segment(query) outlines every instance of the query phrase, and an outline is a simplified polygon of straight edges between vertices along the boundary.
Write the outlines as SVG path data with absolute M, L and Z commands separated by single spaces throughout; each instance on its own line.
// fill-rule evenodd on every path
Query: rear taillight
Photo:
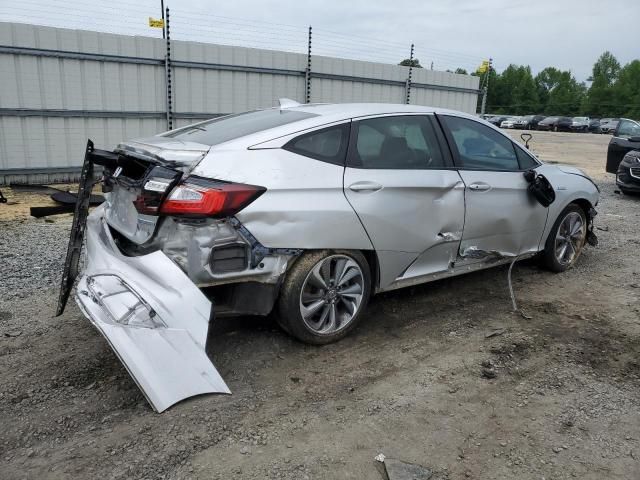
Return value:
M 175 187 L 163 202 L 160 208 L 160 213 L 170 215 L 225 217 L 234 215 L 255 200 L 266 190 L 264 187 L 249 185 L 208 180 L 191 177 Z
M 134 202 L 135 207 L 139 213 L 153 215 L 157 215 L 160 207 L 164 199 L 171 190 L 178 182 L 182 174 L 177 171 L 156 165 L 142 181 L 142 187 L 140 192 Z

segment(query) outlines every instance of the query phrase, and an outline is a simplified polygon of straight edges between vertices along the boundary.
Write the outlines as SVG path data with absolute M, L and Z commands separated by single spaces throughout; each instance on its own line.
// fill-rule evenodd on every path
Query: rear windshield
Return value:
M 270 109 L 230 115 L 203 122 L 164 134 L 163 136 L 212 146 L 248 135 L 280 126 L 318 116 L 317 114 L 292 110 L 280 109 Z

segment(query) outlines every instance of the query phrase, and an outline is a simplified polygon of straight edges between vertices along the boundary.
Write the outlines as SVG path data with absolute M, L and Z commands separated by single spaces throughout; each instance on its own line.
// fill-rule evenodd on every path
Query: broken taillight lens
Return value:
M 156 166 L 150 172 L 142 181 L 142 187 L 134 203 L 136 210 L 140 213 L 152 215 L 157 215 L 160 207 L 164 199 L 171 190 L 178 182 L 182 174 L 174 170 Z
M 201 216 L 224 217 L 233 216 L 260 196 L 266 190 L 264 187 L 242 184 L 215 181 L 191 177 L 175 187 L 163 202 L 160 208 L 160 213 L 171 215 Z

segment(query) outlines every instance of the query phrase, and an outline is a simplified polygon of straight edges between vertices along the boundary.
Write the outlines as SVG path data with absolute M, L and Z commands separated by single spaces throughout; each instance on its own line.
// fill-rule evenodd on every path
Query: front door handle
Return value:
M 481 182 L 476 182 L 478 183 L 473 183 L 469 185 L 469 189 L 475 191 L 487 191 L 491 189 L 491 185 Z
M 375 182 L 363 181 L 349 185 L 349 189 L 355 192 L 360 192 L 369 191 L 374 192 L 379 190 L 383 188 L 383 186 Z

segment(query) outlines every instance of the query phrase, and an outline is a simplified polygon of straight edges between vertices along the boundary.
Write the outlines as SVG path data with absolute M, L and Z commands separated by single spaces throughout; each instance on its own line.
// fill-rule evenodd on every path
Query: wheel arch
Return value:
M 566 200 L 563 203 L 562 207 L 556 210 L 557 212 L 554 217 L 547 220 L 547 230 L 542 240 L 541 239 L 540 249 L 544 250 L 549 236 L 552 234 L 553 226 L 557 220 L 569 205 L 574 204 L 578 205 L 583 211 L 587 220 L 588 228 L 591 228 L 595 211 L 594 206 L 591 201 L 578 195 L 577 197 Z

